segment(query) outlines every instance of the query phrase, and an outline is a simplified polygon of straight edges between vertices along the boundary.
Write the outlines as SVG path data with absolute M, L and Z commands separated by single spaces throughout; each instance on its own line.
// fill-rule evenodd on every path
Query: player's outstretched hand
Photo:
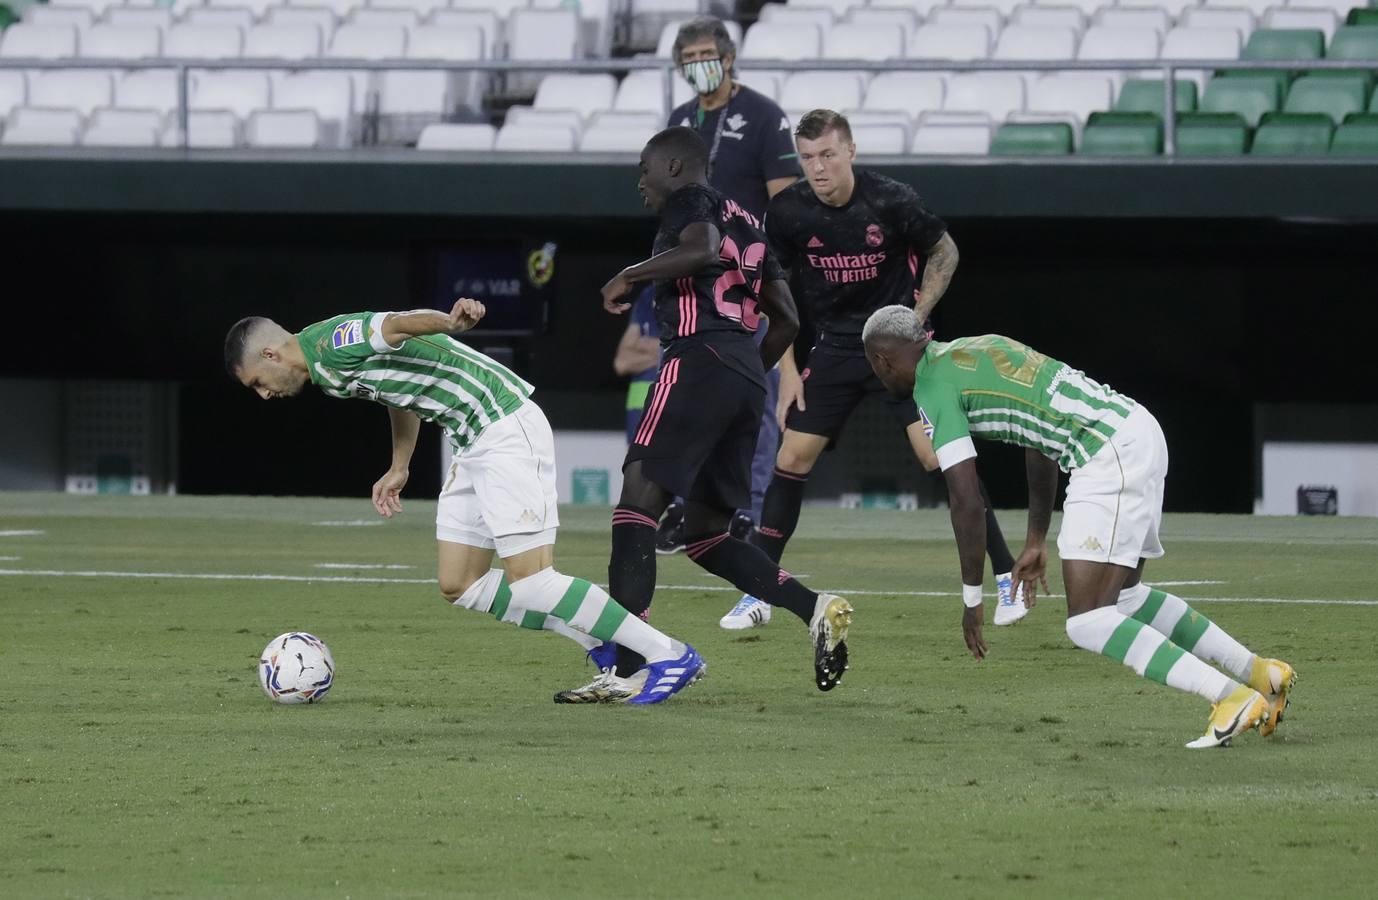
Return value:
M 391 469 L 375 482 L 372 489 L 372 503 L 379 514 L 385 518 L 390 518 L 402 511 L 400 500 L 400 493 L 409 478 L 409 470 L 397 470 Z
M 476 326 L 486 313 L 486 308 L 482 302 L 469 298 L 459 298 L 455 303 L 449 315 L 449 332 L 454 333 L 466 331 Z
M 620 272 L 601 288 L 604 308 L 610 313 L 618 315 L 623 314 L 631 308 L 631 302 L 626 299 L 631 293 L 633 289 L 633 285 L 625 276 L 624 272 Z
M 984 620 L 984 605 L 980 605 L 972 607 L 964 607 L 963 620 L 962 624 L 965 640 L 969 650 L 978 661 L 983 659 L 988 654 L 988 647 L 983 637 L 982 628 Z
M 793 371 L 788 372 L 782 367 L 776 414 L 777 423 L 782 431 L 785 430 L 787 417 L 792 406 L 796 406 L 801 411 L 805 411 L 804 388 L 803 380 Z
M 1023 585 L 1023 599 L 1026 607 L 1031 609 L 1035 606 L 1040 584 L 1045 594 L 1050 592 L 1047 576 L 1047 551 L 1044 545 L 1026 545 L 1015 564 L 1012 574 L 1012 580 L 1016 588 Z

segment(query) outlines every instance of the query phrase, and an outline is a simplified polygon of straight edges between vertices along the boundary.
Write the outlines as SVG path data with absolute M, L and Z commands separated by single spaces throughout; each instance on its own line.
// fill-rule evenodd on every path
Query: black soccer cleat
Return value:
M 849 656 L 846 640 L 847 632 L 852 620 L 854 609 L 848 601 L 835 595 L 821 594 L 818 599 L 815 614 L 810 624 L 810 633 L 814 643 L 815 682 L 820 691 L 829 691 L 838 685 L 849 666 Z

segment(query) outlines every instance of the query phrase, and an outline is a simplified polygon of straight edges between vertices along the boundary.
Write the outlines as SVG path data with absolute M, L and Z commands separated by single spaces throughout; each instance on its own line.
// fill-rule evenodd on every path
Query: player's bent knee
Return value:
M 439 579 L 439 585 L 440 591 L 445 601 L 453 605 L 459 603 L 471 586 L 475 584 L 479 579 L 475 578 L 457 577 L 453 575 L 446 575 L 442 574 Z

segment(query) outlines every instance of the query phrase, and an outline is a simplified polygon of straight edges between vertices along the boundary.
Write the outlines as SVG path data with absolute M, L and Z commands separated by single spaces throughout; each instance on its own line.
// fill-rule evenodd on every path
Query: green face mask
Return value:
M 682 75 L 694 88 L 699 95 L 709 95 L 720 86 L 724 78 L 724 67 L 721 59 L 712 59 L 684 63 L 681 67 Z

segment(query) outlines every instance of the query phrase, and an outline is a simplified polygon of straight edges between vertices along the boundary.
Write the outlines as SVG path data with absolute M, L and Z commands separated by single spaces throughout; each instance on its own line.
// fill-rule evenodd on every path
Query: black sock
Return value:
M 619 505 L 614 510 L 612 518 L 612 550 L 608 569 L 610 594 L 631 613 L 647 620 L 655 585 L 656 575 L 655 545 L 658 523 L 648 511 L 629 505 Z M 618 644 L 617 651 L 617 675 L 624 677 L 631 675 L 646 663 L 642 656 Z
M 762 550 L 773 561 L 778 563 L 789 540 L 797 526 L 808 475 L 787 472 L 776 467 L 763 501 L 761 520 L 754 535 L 753 543 Z
M 1012 572 L 1014 561 L 994 513 L 991 501 L 985 483 L 978 478 L 980 492 L 985 505 L 986 535 L 986 548 L 995 576 Z
M 806 588 L 768 557 L 762 549 L 730 536 L 730 533 L 701 535 L 686 539 L 686 553 L 692 560 L 709 572 L 731 583 L 740 590 L 772 605 L 791 610 L 808 625 L 813 616 L 818 595 Z

